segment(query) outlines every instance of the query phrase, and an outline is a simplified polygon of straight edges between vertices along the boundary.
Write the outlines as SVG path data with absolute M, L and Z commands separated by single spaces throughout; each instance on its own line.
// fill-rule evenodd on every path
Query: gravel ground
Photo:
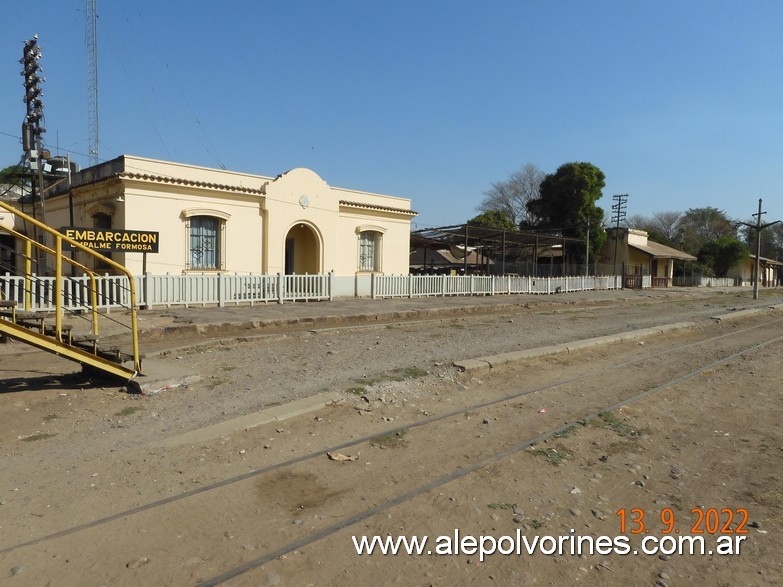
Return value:
M 714 324 L 710 317 L 746 307 L 749 295 L 701 291 L 673 297 L 644 297 L 579 304 L 559 303 L 388 324 L 322 328 L 227 338 L 161 341 L 177 347 L 158 359 L 202 374 L 203 379 L 187 388 L 173 388 L 152 396 L 132 396 L 111 385 L 91 385 L 68 364 L 36 352 L 13 353 L 18 344 L 4 349 L 0 361 L 2 381 L 28 381 L 36 388 L 0 394 L 0 477 L 1 549 L 175 495 L 350 439 L 383 434 L 388 428 L 525 387 L 532 388 L 634 353 L 660 351 L 677 340 L 735 329 L 733 323 Z M 277 561 L 235 584 L 382 584 L 419 577 L 427 584 L 448 585 L 489 573 L 505 584 L 541 581 L 615 585 L 636 581 L 665 585 L 669 577 L 690 585 L 709 574 L 722 584 L 779 584 L 781 569 L 777 535 L 767 542 L 761 533 L 780 524 L 780 402 L 777 394 L 780 344 L 707 373 L 700 379 L 617 415 L 646 433 L 630 441 L 603 429 L 589 428 L 561 441 L 575 458 L 556 468 L 529 453 L 370 521 L 365 531 L 382 535 L 466 528 L 476 534 L 509 534 L 521 522 L 527 533 L 567 534 L 577 519 L 582 533 L 617 534 L 616 509 L 642 507 L 653 517 L 675 500 L 686 516 L 692 507 L 749 507 L 755 524 L 750 555 L 733 561 L 682 557 L 671 562 L 656 557 L 624 560 L 538 557 L 521 571 L 511 558 L 480 566 L 475 559 L 358 559 L 348 550 L 349 537 L 339 535 Z M 534 434 L 571 419 L 578 404 L 606 406 L 609 377 L 591 383 L 506 403 L 472 419 L 469 414 L 431 432 L 411 432 L 397 448 L 368 445 L 348 451 L 359 461 L 334 463 L 325 458 L 200 499 L 122 519 L 79 534 L 0 554 L 0 579 L 35 585 L 73 576 L 108 584 L 193 584 L 272 548 L 270 535 L 288 542 L 345 516 L 348 507 L 367 507 L 407 479 L 421 485 L 436 467 L 453 467 L 476 458 L 476 449 L 495 450 L 520 434 Z M 457 372 L 451 361 L 565 342 L 679 321 L 706 323 L 687 333 L 649 339 L 645 346 L 617 345 L 530 364 L 482 380 Z M 204 426 L 322 391 L 342 392 L 346 400 L 313 414 L 173 449 L 161 448 L 162 441 Z M 613 387 L 652 386 L 647 377 L 673 377 L 697 360 L 682 353 L 672 360 L 652 361 L 647 373 L 614 371 Z M 524 513 L 496 508 L 517 503 Z M 766 305 L 781 302 L 778 295 L 765 299 Z M 187 576 L 185 583 L 165 578 Z
M 315 329 L 284 334 L 233 338 L 172 353 L 162 359 L 201 374 L 204 379 L 192 388 L 205 391 L 185 425 L 201 425 L 326 391 L 340 391 L 404 377 L 406 373 L 430 372 L 436 377 L 447 376 L 452 361 L 544 346 L 649 327 L 660 324 L 684 321 L 699 322 L 743 306 L 748 296 L 700 292 L 694 296 L 657 299 L 617 300 L 601 305 L 559 305 L 548 307 L 515 308 L 508 312 L 417 320 L 378 325 Z
M 26 386 L 43 390 L 2 395 L 4 423 L 0 438 L 8 439 L 35 433 L 46 411 L 60 411 L 44 406 L 65 397 L 84 405 L 87 415 L 98 409 L 92 398 L 103 395 L 144 407 L 156 414 L 147 434 L 167 436 L 326 391 L 358 391 L 370 385 L 430 385 L 432 379 L 453 378 L 455 360 L 538 347 L 681 321 L 707 321 L 712 316 L 753 305 L 747 290 L 733 293 L 703 289 L 659 295 L 634 296 L 623 292 L 595 292 L 597 300 L 583 297 L 574 302 L 568 295 L 544 298 L 532 296 L 528 307 L 516 304 L 486 313 L 464 313 L 436 318 L 354 326 L 300 329 L 264 334 L 248 331 L 226 338 L 195 335 L 188 337 L 168 336 L 148 342 L 143 348 L 160 356 L 151 360 L 172 364 L 203 378 L 186 389 L 174 388 L 147 399 L 119 393 L 112 383 L 95 385 L 80 375 L 73 364 L 38 351 L 30 352 L 17 342 L 6 346 L 0 359 L 0 376 L 23 390 Z M 189 310 L 165 312 L 174 322 L 194 322 L 219 315 L 221 310 Z M 118 423 L 109 418 L 89 424 L 104 432 Z M 780 293 L 772 290 L 761 302 L 779 303 Z M 17 416 L 11 406 L 29 410 Z M 332 309 L 327 304 L 313 310 Z M 129 434 L 128 442 L 138 442 Z

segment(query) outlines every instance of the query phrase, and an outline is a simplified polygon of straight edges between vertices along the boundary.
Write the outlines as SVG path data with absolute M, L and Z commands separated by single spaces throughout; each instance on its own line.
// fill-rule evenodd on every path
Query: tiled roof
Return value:
M 113 179 L 125 180 L 127 179 L 161 183 L 164 184 L 189 186 L 201 188 L 244 193 L 263 195 L 263 193 L 260 189 L 207 182 L 202 182 L 167 176 L 140 173 L 124 172 L 120 172 L 88 180 L 83 182 L 72 184 L 73 188 L 91 185 Z
M 414 216 L 419 213 L 412 210 L 380 205 L 346 201 L 341 199 L 338 203 L 342 206 L 382 211 L 404 214 Z
M 247 187 L 196 181 L 173 177 L 163 176 L 148 174 L 126 172 L 122 172 L 115 175 L 121 179 L 132 179 L 176 185 L 184 185 L 209 189 L 256 194 L 263 194 L 260 189 Z
M 648 240 L 646 245 L 629 243 L 629 247 L 631 247 L 649 254 L 654 258 L 668 258 L 694 261 L 698 258 L 694 256 L 679 250 Z

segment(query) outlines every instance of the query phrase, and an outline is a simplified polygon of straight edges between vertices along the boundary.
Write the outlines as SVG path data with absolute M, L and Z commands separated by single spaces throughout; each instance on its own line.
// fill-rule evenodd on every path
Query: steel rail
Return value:
M 467 465 L 461 467 L 439 478 L 409 490 L 393 498 L 304 537 L 300 538 L 262 556 L 238 566 L 210 579 L 198 582 L 198 587 L 214 587 L 257 568 L 278 558 L 307 546 L 398 505 L 476 472 L 548 439 L 578 424 L 599 418 L 601 414 L 613 411 L 625 406 L 631 405 L 651 395 L 665 390 L 758 349 L 783 341 L 783 336 L 778 336 L 707 364 L 686 374 L 585 415 L 563 425 Z
M 377 437 L 422 427 L 470 412 L 504 403 L 528 395 L 570 384 L 673 353 L 783 322 L 782 318 L 736 330 L 704 339 L 668 348 L 605 367 L 591 370 L 579 376 L 558 380 L 554 382 L 512 393 L 499 398 L 463 407 L 359 438 L 327 447 L 283 461 L 262 467 L 182 493 L 151 502 L 56 532 L 0 549 L 1 554 L 71 535 L 199 495 L 235 484 L 282 468 L 295 465 L 324 456 L 330 452 L 335 452 L 371 441 Z M 645 392 L 596 412 L 592 417 L 578 418 L 569 423 L 526 441 L 525 448 L 543 440 L 573 425 L 575 421 L 592 419 L 602 412 L 614 409 L 656 391 L 675 384 L 748 352 L 783 339 L 782 335 L 727 356 Z M 523 448 L 512 447 L 513 451 L 517 452 Z M 339 530 L 335 524 L 333 532 Z

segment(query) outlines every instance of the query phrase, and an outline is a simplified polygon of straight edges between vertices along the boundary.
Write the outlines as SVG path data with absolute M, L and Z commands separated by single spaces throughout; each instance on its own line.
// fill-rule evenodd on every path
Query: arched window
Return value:
M 220 210 L 203 208 L 192 208 L 181 211 L 181 217 L 185 220 L 187 240 L 187 249 L 186 270 L 192 270 L 217 271 L 225 269 L 225 241 L 226 223 L 231 215 Z
M 188 269 L 195 270 L 222 270 L 222 244 L 221 239 L 223 219 L 210 216 L 193 216 L 189 219 L 189 258 Z
M 381 270 L 380 265 L 380 256 L 382 233 L 374 230 L 364 230 L 359 233 L 359 257 L 358 270 L 361 272 L 377 272 Z

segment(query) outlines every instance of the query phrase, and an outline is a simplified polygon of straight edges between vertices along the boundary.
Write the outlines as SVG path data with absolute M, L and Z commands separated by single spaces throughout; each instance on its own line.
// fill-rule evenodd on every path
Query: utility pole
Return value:
M 35 219 L 36 213 L 37 198 L 41 198 L 43 212 L 43 200 L 44 196 L 43 183 L 43 161 L 44 157 L 42 136 L 47 130 L 40 125 L 44 117 L 43 110 L 43 104 L 40 97 L 43 93 L 40 84 L 46 80 L 38 74 L 42 72 L 40 61 L 42 55 L 38 42 L 38 34 L 24 42 L 23 56 L 20 62 L 23 67 L 21 74 L 24 78 L 26 114 L 22 127 L 23 150 L 27 153 L 31 172 L 38 172 L 31 179 L 31 195 L 33 215 Z M 33 236 L 35 241 L 39 241 L 37 228 L 33 226 Z M 36 260 L 38 261 L 38 249 L 36 249 Z
M 590 231 L 590 220 L 589 216 L 587 220 L 586 239 L 586 246 L 585 269 L 585 277 L 589 277 L 589 253 Z
M 616 269 L 618 246 L 620 222 L 626 218 L 626 205 L 628 197 L 626 193 L 612 196 L 615 202 L 612 206 L 612 221 L 615 225 L 615 245 L 613 267 L 613 271 L 616 276 L 617 273 Z
M 753 297 L 754 301 L 759 299 L 760 260 L 761 246 L 761 231 L 766 228 L 782 221 L 779 220 L 762 225 L 761 220 L 762 215 L 767 213 L 762 211 L 762 199 L 759 199 L 758 209 L 758 213 L 751 215 L 756 218 L 756 223 L 755 225 L 743 222 L 742 224 L 756 230 L 756 248 L 754 274 Z

